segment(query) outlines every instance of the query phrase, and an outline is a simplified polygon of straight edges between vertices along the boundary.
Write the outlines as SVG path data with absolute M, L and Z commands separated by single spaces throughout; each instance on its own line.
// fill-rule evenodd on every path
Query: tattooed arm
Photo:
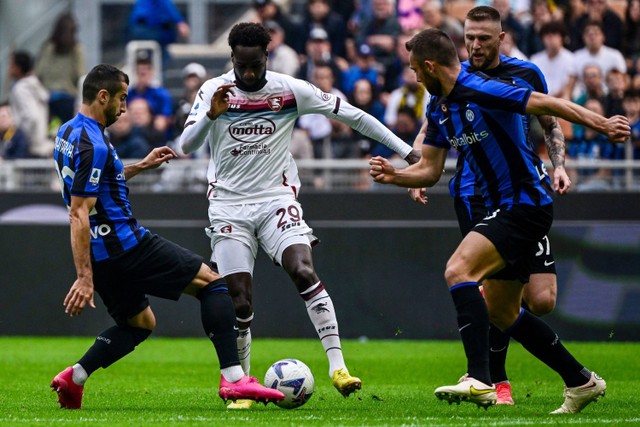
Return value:
M 538 119 L 544 131 L 546 149 L 554 169 L 553 174 L 553 188 L 558 194 L 563 195 L 567 193 L 571 186 L 571 181 L 564 167 L 565 161 L 565 153 L 566 149 L 564 136 L 555 116 L 541 115 Z

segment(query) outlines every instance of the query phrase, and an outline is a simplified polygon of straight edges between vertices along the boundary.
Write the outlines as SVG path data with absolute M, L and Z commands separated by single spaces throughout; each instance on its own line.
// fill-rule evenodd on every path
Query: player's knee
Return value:
M 317 283 L 318 279 L 315 273 L 313 266 L 309 264 L 301 262 L 295 265 L 290 271 L 290 275 L 295 284 L 299 291 L 303 291 L 314 284 Z
M 444 275 L 447 283 L 450 287 L 454 285 L 462 282 L 467 281 L 463 276 L 463 270 L 461 264 L 455 261 L 449 260 L 446 266 Z
M 243 294 L 234 295 L 232 299 L 237 319 L 238 317 L 243 319 L 248 318 L 252 315 L 253 311 L 252 303 L 247 296 Z
M 513 325 L 517 319 L 519 314 L 517 311 L 513 312 L 509 310 L 497 310 L 489 312 L 489 317 L 490 321 L 494 326 L 503 331 L 507 329 Z
M 555 308 L 556 298 L 545 294 L 545 297 L 532 299 L 531 301 L 527 301 L 527 305 L 530 312 L 538 316 L 543 316 L 548 314 L 552 312 Z

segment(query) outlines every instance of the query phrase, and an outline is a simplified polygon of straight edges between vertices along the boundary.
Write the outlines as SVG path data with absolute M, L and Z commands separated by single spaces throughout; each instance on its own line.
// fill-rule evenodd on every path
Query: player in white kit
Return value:
M 249 373 L 251 336 L 250 325 L 253 318 L 252 295 L 252 273 L 259 246 L 288 273 L 305 303 L 308 313 L 327 355 L 332 383 L 344 397 L 361 388 L 361 380 L 350 375 L 343 358 L 336 315 L 332 301 L 314 269 L 311 246 L 317 240 L 303 218 L 302 208 L 297 198 L 301 185 L 296 165 L 289 151 L 292 131 L 297 118 L 303 114 L 316 113 L 344 122 L 361 133 L 387 145 L 410 163 L 417 161 L 420 155 L 373 117 L 331 94 L 327 94 L 308 82 L 266 70 L 270 35 L 262 25 L 253 23 L 240 23 L 233 27 L 229 35 L 233 70 L 205 82 L 198 93 L 180 140 L 184 153 L 191 153 L 208 141 L 211 154 L 207 175 L 209 184 L 208 194 L 212 261 L 227 282 L 234 303 L 239 327 L 238 350 L 244 371 Z M 245 407 L 241 401 L 233 407 Z

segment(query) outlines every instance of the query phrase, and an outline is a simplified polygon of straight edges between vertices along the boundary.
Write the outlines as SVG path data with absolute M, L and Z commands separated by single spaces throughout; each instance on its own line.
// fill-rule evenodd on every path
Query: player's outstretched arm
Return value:
M 146 170 L 158 168 L 160 166 L 164 163 L 174 158 L 177 158 L 177 154 L 169 146 L 164 146 L 155 148 L 143 159 L 138 162 L 125 166 L 124 170 L 125 176 L 127 180 Z
M 538 92 L 532 92 L 526 106 L 526 112 L 530 114 L 538 115 L 551 115 L 565 119 L 573 123 L 584 125 L 608 137 L 611 142 L 624 142 L 630 135 L 630 129 L 629 120 L 623 116 L 614 116 L 610 118 L 606 118 L 579 105 L 564 99 L 552 97 Z

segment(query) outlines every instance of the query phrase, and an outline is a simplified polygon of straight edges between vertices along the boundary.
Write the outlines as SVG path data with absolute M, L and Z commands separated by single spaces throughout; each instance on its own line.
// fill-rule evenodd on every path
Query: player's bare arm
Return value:
M 217 88 L 212 97 L 209 111 L 207 112 L 207 116 L 212 120 L 216 120 L 219 116 L 228 110 L 229 106 L 229 95 L 236 95 L 232 88 L 236 86 L 234 82 L 222 85 Z
M 370 159 L 370 174 L 376 182 L 401 186 L 411 188 L 432 187 L 438 182 L 442 174 L 448 150 L 442 149 L 427 145 L 423 147 L 421 158 L 419 162 L 402 169 L 395 169 L 387 159 L 377 156 Z
M 409 188 L 408 191 L 410 198 L 416 202 L 425 205 L 428 203 L 428 198 L 426 195 L 426 188 Z M 428 120 L 425 119 L 414 141 L 413 146 L 414 150 L 421 150 L 426 134 Z
M 71 235 L 71 243 L 72 251 L 77 277 L 70 289 L 64 300 L 65 312 L 72 317 L 80 315 L 87 304 L 94 309 L 94 295 L 93 274 L 90 255 L 90 231 L 89 214 L 96 204 L 97 198 L 87 198 L 72 196 L 69 214 Z
M 164 163 L 168 163 L 172 159 L 177 158 L 177 154 L 169 146 L 164 146 L 155 148 L 143 159 L 138 162 L 124 166 L 125 179 L 129 179 L 146 170 L 152 169 L 156 169 Z
M 630 135 L 630 127 L 628 118 L 621 116 L 614 116 L 610 118 L 606 118 L 594 112 L 572 102 L 559 98 L 552 97 L 538 92 L 532 92 L 530 97 L 527 103 L 526 112 L 530 114 L 539 115 L 551 115 L 559 117 L 574 123 L 584 125 L 605 135 L 613 142 L 624 142 Z
M 553 187 L 556 192 L 561 195 L 567 194 L 572 184 L 570 179 L 565 169 L 565 156 L 566 150 L 565 139 L 557 120 L 554 116 L 543 115 L 538 117 L 540 123 L 544 131 L 545 139 L 545 143 L 548 155 L 554 169 L 553 174 Z

